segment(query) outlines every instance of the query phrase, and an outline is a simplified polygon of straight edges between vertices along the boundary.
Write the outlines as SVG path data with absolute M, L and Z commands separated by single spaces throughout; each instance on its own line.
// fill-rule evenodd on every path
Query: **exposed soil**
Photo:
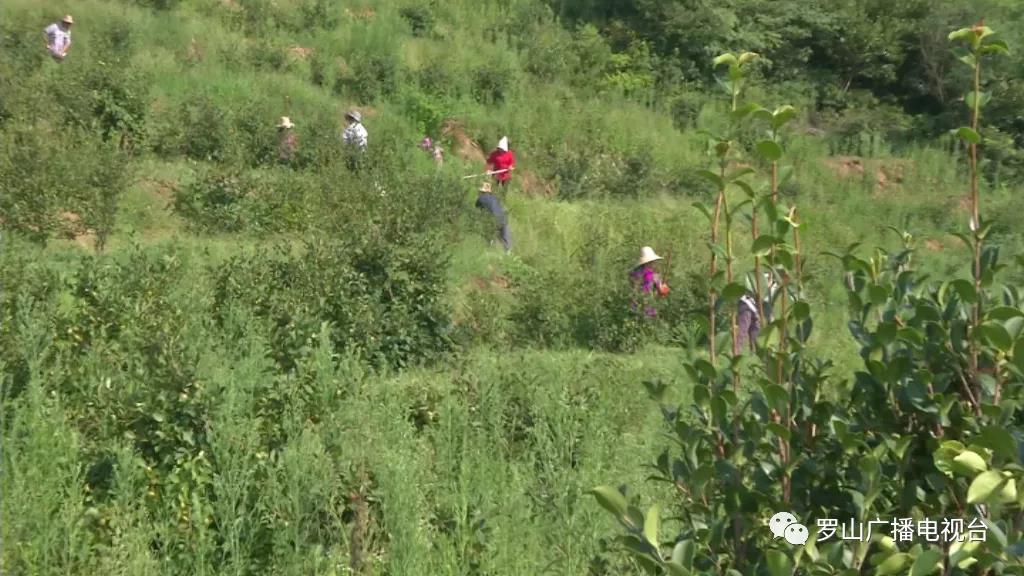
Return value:
M 479 144 L 469 137 L 461 123 L 454 119 L 447 119 L 442 126 L 442 135 L 452 141 L 452 152 L 457 156 L 464 160 L 476 162 L 483 164 L 486 160 L 486 156 Z
M 865 160 L 856 156 L 834 156 L 824 160 L 825 165 L 833 171 L 840 179 L 863 178 L 865 174 L 872 174 L 877 188 L 881 190 L 894 185 L 899 185 L 903 183 L 909 165 L 907 161 L 894 159 L 886 160 Z
M 506 290 L 510 287 L 510 282 L 508 278 L 499 274 L 493 274 L 489 277 L 483 277 L 479 276 L 471 278 L 471 282 L 476 289 L 481 290 L 493 290 L 495 289 Z
M 927 239 L 924 244 L 929 250 L 936 251 L 941 251 L 945 248 L 942 242 L 936 239 Z
M 516 170 L 513 176 L 513 182 L 517 182 L 522 191 L 528 195 L 545 197 L 550 198 L 555 195 L 555 189 L 552 183 L 541 178 L 532 172 Z
M 312 56 L 315 51 L 311 48 L 304 47 L 299 45 L 295 45 L 288 49 L 288 53 L 292 56 L 301 60 L 305 60 Z
M 365 5 L 364 7 L 352 8 L 346 8 L 344 12 L 346 17 L 355 21 L 368 21 L 373 19 L 376 15 L 374 9 Z
M 61 227 L 61 235 L 65 238 L 73 241 L 84 248 L 91 249 L 95 247 L 96 240 L 96 236 L 93 230 L 86 228 L 78 214 L 73 212 L 62 212 L 59 216 Z

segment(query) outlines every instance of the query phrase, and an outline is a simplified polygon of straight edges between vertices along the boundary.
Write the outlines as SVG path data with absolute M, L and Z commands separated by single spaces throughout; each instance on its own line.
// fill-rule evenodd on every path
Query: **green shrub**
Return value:
M 403 246 L 390 245 L 373 238 L 307 242 L 300 256 L 292 256 L 288 247 L 272 255 L 252 255 L 235 258 L 217 271 L 217 310 L 227 311 L 240 304 L 274 325 L 271 339 L 274 357 L 283 369 L 291 371 L 310 350 L 310 345 L 326 321 L 330 327 L 331 342 L 337 351 L 358 355 L 376 364 L 399 367 L 442 358 L 451 350 L 449 313 L 444 302 L 446 260 L 440 246 L 430 238 L 425 237 Z M 262 286 L 260 291 L 251 291 L 253 285 Z
M 176 189 L 173 204 L 174 210 L 180 215 L 194 228 L 205 231 L 230 232 L 242 230 L 247 222 L 245 211 L 246 201 L 253 190 L 251 181 L 240 170 L 233 168 L 212 168 L 203 172 L 193 181 Z
M 488 63 L 478 67 L 472 72 L 471 93 L 476 101 L 482 104 L 500 104 L 511 98 L 515 89 L 516 76 L 518 72 L 510 67 L 495 63 Z
M 335 94 L 351 94 L 362 104 L 367 104 L 395 93 L 397 86 L 399 70 L 399 65 L 393 56 L 384 54 L 357 54 L 350 61 L 351 70 L 346 74 L 338 77 L 335 86 Z
M 434 24 L 434 15 L 431 6 L 426 6 L 422 4 L 415 4 L 402 7 L 399 12 L 400 16 L 407 22 L 412 32 L 413 36 L 418 37 L 427 36 L 432 31 Z

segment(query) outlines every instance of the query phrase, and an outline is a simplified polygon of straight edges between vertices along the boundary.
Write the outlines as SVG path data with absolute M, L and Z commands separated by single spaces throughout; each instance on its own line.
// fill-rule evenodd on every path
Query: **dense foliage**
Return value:
M 646 569 L 693 573 L 933 573 L 1017 573 L 1020 529 L 1017 488 L 1022 272 L 1007 256 L 1022 250 L 1019 52 L 1010 52 L 1022 13 L 1017 3 L 762 1 L 487 1 L 168 0 L 70 1 L 75 43 L 60 64 L 42 51 L 40 30 L 60 14 L 33 0 L 6 0 L 0 8 L 0 482 L 0 572 L 15 574 L 629 574 Z M 989 543 L 950 549 L 890 542 L 788 548 L 759 527 L 781 505 L 807 520 L 828 516 L 976 514 L 988 522 Z M 511 220 L 512 256 L 495 247 L 495 223 L 472 206 L 484 156 L 506 134 L 519 160 L 510 189 L 499 194 Z M 638 313 L 627 275 L 644 245 L 655 247 L 671 289 L 652 319 Z M 771 301 L 757 356 L 741 354 L 735 307 L 748 288 Z M 607 485 L 594 493 L 627 526 L 626 549 L 611 544 L 612 522 L 585 492 L 611 480 L 636 487 L 628 497 Z M 343 115 L 352 107 L 362 111 L 370 142 L 364 153 L 342 145 Z M 281 158 L 276 124 L 282 115 L 295 121 L 296 153 Z M 900 250 L 863 254 L 885 224 L 900 232 Z M 962 31 L 950 53 L 948 31 L 984 16 L 999 36 Z M 642 381 L 662 405 L 660 414 L 633 400 Z M 445 151 L 441 164 L 417 146 L 426 135 Z M 639 513 L 639 503 L 654 501 L 673 513 Z

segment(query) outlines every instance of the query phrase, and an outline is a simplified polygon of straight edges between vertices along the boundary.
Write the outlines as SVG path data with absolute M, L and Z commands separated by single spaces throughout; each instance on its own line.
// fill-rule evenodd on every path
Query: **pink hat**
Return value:
M 431 149 L 433 146 L 432 140 L 428 137 L 423 137 L 425 138 L 421 141 L 420 146 L 422 149 L 427 150 Z

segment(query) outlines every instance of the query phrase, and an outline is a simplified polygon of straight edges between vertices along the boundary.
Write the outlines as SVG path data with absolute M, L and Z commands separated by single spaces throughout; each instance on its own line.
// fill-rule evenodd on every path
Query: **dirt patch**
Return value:
M 455 155 L 464 160 L 475 162 L 482 164 L 486 161 L 486 156 L 481 147 L 478 143 L 468 136 L 462 124 L 454 119 L 446 119 L 442 126 L 442 136 L 448 139 L 452 142 L 452 151 Z
M 139 185 L 145 188 L 159 198 L 167 200 L 172 200 L 176 188 L 175 183 L 172 181 L 149 178 L 144 178 L 139 181 Z
M 194 37 L 190 41 L 186 56 L 186 60 L 191 63 L 197 63 L 202 61 L 205 56 L 201 47 Z
M 825 165 L 829 168 L 841 179 L 847 179 L 853 176 L 862 176 L 865 172 L 865 167 L 861 158 L 850 156 L 836 156 L 824 160 Z
M 66 239 L 71 240 L 84 248 L 91 249 L 95 247 L 96 243 L 96 235 L 94 231 L 86 227 L 82 221 L 81 216 L 73 212 L 61 212 L 58 217 L 60 222 L 60 235 Z
M 510 282 L 508 278 L 499 274 L 493 274 L 489 277 L 484 277 L 480 276 L 474 277 L 471 280 L 472 285 L 478 290 L 484 291 L 491 290 L 507 290 L 510 286 Z
M 300 60 L 305 60 L 309 58 L 313 55 L 314 51 L 312 48 L 309 48 L 298 45 L 296 45 L 289 48 L 288 51 L 289 55 L 296 58 Z
M 344 12 L 347 18 L 356 21 L 371 21 L 375 16 L 375 12 L 373 8 L 369 7 L 361 7 L 353 9 L 346 8 Z
M 231 11 L 236 12 L 240 12 L 244 10 L 242 6 L 240 6 L 236 0 L 221 0 L 221 5 Z
M 518 180 L 519 186 L 525 194 L 533 196 L 541 196 L 547 198 L 555 197 L 555 189 L 553 184 L 549 181 L 544 180 L 533 173 L 529 171 L 517 171 L 514 176 L 514 180 Z
M 945 248 L 942 242 L 936 239 L 927 239 L 924 244 L 929 250 L 934 251 L 941 251 Z
M 839 179 L 864 178 L 866 174 L 871 174 L 879 190 L 895 185 L 899 185 L 903 183 L 909 168 L 908 162 L 904 160 L 891 159 L 883 160 L 874 159 L 868 160 L 855 156 L 837 156 L 824 159 L 824 163 Z

